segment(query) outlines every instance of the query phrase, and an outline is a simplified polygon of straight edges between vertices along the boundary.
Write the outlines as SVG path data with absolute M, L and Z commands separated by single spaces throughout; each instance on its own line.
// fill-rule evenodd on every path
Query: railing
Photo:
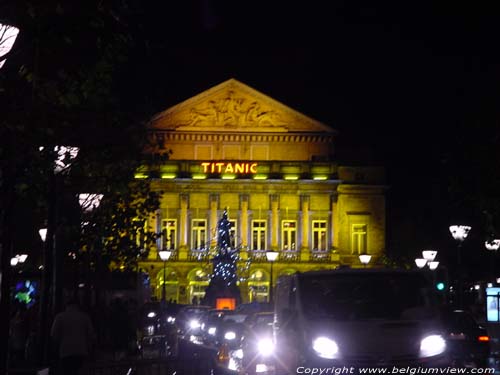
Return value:
M 296 262 L 300 261 L 300 253 L 297 251 L 296 251 L 285 250 L 281 252 L 279 257 L 279 261 L 284 262 Z
M 210 253 L 209 248 L 203 248 L 199 249 L 193 249 L 189 250 L 188 256 L 188 260 L 191 261 L 205 261 L 209 259 Z
M 331 260 L 331 255 L 329 251 L 324 251 L 312 250 L 310 254 L 309 260 L 310 262 L 325 263 L 329 263 Z

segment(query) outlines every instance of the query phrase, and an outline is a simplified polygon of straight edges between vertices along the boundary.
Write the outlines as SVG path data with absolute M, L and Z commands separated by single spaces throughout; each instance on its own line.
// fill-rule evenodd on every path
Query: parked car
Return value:
M 227 373 L 227 371 L 238 371 L 241 365 L 241 346 L 242 340 L 246 331 L 246 327 L 245 322 L 249 314 L 236 311 L 232 311 L 234 312 L 226 313 L 218 323 L 216 329 L 216 344 L 217 352 L 216 365 L 219 373 Z
M 175 322 L 178 332 L 179 338 L 197 344 L 201 344 L 203 341 L 202 322 L 208 312 L 213 309 L 211 306 L 197 305 L 186 305 L 179 310 Z
M 146 358 L 157 358 L 169 356 L 176 356 L 178 352 L 176 327 L 174 326 L 175 318 L 179 305 L 169 304 L 164 304 L 156 301 L 144 304 L 140 310 L 140 314 L 139 319 L 140 323 L 137 341 L 137 345 L 141 357 Z
M 442 321 L 446 331 L 446 336 L 448 351 L 455 365 L 462 366 L 488 367 L 488 358 L 490 354 L 490 339 L 486 328 L 480 325 L 469 312 L 462 310 L 445 309 L 442 313 Z

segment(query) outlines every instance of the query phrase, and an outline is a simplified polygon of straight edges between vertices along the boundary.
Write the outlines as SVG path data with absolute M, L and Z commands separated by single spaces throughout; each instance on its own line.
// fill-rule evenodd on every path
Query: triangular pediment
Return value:
M 188 132 L 211 132 L 215 131 L 249 133 L 257 132 L 322 133 L 336 133 L 333 129 L 292 109 L 281 103 L 234 79 L 230 79 L 176 105 L 154 116 L 150 124 L 151 128 L 157 130 Z

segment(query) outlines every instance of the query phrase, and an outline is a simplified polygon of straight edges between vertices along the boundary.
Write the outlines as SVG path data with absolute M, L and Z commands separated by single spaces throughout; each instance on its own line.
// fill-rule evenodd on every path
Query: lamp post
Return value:
M 59 205 L 62 186 L 60 179 L 63 176 L 69 171 L 73 160 L 77 157 L 79 151 L 79 147 L 61 146 L 56 146 L 51 150 L 49 150 L 50 156 L 54 156 L 52 161 L 53 165 L 53 172 L 49 175 L 48 198 L 47 228 L 43 235 L 45 239 L 44 244 L 42 284 L 40 303 L 40 327 L 39 348 L 42 348 L 41 360 L 45 365 L 48 361 L 50 342 L 49 327 L 50 321 L 49 310 L 54 316 L 60 307 L 62 296 L 62 289 L 60 275 L 62 268 L 60 257 L 58 253 L 56 239 L 56 232 L 58 223 Z M 45 152 L 45 147 L 39 147 L 40 152 Z
M 499 248 L 500 248 L 500 239 L 493 239 L 485 241 L 485 248 L 492 253 L 492 258 L 490 263 L 491 271 L 491 277 L 494 281 L 495 275 L 494 276 L 495 263 L 495 258 L 494 256 Z
M 269 302 L 271 303 L 275 302 L 273 300 L 273 265 L 277 258 L 278 258 L 279 253 L 280 252 L 271 250 L 266 252 L 266 257 L 267 259 L 270 263 L 270 281 L 269 298 Z
M 371 259 L 371 255 L 365 254 L 361 254 L 360 256 L 359 254 L 359 260 L 363 265 L 365 269 L 369 263 Z
M 91 213 L 93 210 L 98 208 L 103 197 L 103 194 L 85 193 L 79 193 L 77 196 L 80 207 L 84 213 Z M 90 274 L 91 254 L 87 252 L 85 262 L 85 271 L 84 302 L 86 306 L 90 305 L 91 297 Z M 95 288 L 96 304 L 99 305 L 100 299 L 100 286 L 97 285 L 100 279 L 100 256 L 96 256 L 96 277 L 93 278 Z M 74 285 L 75 291 L 78 290 L 78 278 L 77 271 L 78 267 L 75 261 L 75 276 L 74 274 L 75 281 Z M 84 221 L 82 224 L 82 229 L 88 223 Z M 94 243 L 89 250 L 94 250 Z
M 158 252 L 161 260 L 163 261 L 163 271 L 162 292 L 162 304 L 164 307 L 166 300 L 166 264 L 167 260 L 171 257 L 172 251 L 168 250 L 162 250 Z
M 449 229 L 451 234 L 453 238 L 458 244 L 457 249 L 457 267 L 456 271 L 458 284 L 457 289 L 457 298 L 458 308 L 462 308 L 463 302 L 462 272 L 461 267 L 461 248 L 462 244 L 467 237 L 469 232 L 470 232 L 471 228 L 470 226 L 460 225 L 453 225 L 449 227 Z

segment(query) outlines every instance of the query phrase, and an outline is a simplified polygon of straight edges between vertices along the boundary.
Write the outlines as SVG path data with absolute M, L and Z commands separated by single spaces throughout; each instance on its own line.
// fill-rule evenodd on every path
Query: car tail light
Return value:
M 217 355 L 219 363 L 227 364 L 229 361 L 229 349 L 227 345 L 228 344 L 223 344 L 220 348 Z
M 490 340 L 489 336 L 482 335 L 484 336 L 478 336 L 478 341 L 485 342 L 491 341 Z

